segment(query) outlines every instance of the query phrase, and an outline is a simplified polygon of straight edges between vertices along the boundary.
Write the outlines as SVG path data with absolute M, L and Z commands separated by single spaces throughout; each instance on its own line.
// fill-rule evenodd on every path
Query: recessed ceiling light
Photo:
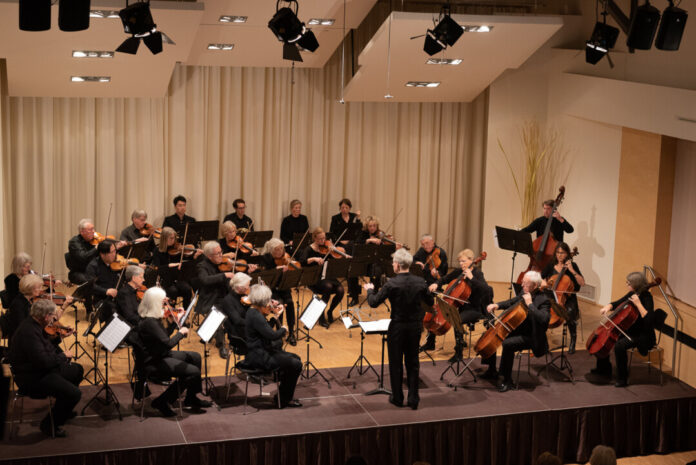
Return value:
M 114 58 L 114 51 L 93 51 L 73 50 L 72 57 L 79 58 Z
M 246 16 L 223 15 L 219 17 L 219 22 L 228 23 L 244 23 L 246 22 L 248 17 Z
M 440 82 L 417 81 L 416 81 L 410 81 L 405 84 L 408 87 L 427 87 L 432 88 L 440 86 Z
M 308 21 L 307 25 L 317 26 L 319 25 L 324 26 L 330 26 L 334 24 L 335 23 L 335 19 L 322 18 L 312 18 Z
M 463 60 L 459 59 L 455 59 L 437 58 L 428 58 L 426 62 L 426 64 L 438 65 L 451 65 L 455 66 L 461 64 Z
M 71 81 L 74 82 L 110 82 L 111 79 L 110 76 L 71 76 Z
M 207 48 L 210 50 L 223 50 L 228 51 L 233 49 L 234 48 L 234 44 L 216 44 L 210 43 L 212 44 L 208 44 Z
M 112 10 L 90 10 L 90 17 L 95 18 L 119 18 L 118 11 Z

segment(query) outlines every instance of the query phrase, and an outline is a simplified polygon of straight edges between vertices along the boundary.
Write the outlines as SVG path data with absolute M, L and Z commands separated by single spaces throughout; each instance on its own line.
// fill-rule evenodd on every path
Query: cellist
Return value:
M 521 230 L 529 233 L 535 232 L 537 237 L 543 236 L 547 222 L 553 211 L 553 217 L 550 230 L 555 240 L 559 242 L 563 242 L 564 232 L 571 233 L 575 231 L 573 227 L 559 212 L 557 208 L 554 212 L 554 208 L 555 200 L 551 199 L 543 201 L 543 215 L 532 221 L 529 225 Z
M 457 258 L 460 268 L 454 270 L 429 286 L 429 292 L 435 292 L 438 288 L 446 286 L 463 275 L 464 280 L 471 290 L 471 294 L 465 303 L 457 303 L 460 319 L 463 325 L 476 322 L 484 316 L 483 310 L 492 299 L 492 291 L 486 281 L 483 273 L 480 268 L 471 266 L 475 256 L 471 249 L 464 249 L 458 253 Z M 463 349 L 466 345 L 463 334 L 455 331 L 455 341 L 454 355 L 449 359 L 450 363 L 462 360 Z M 435 334 L 428 332 L 428 337 L 425 344 L 421 347 L 421 351 L 435 349 Z
M 637 320 L 626 332 L 629 338 L 621 333 L 614 347 L 617 370 L 615 387 L 624 387 L 628 385 L 628 368 L 627 349 L 637 347 L 641 354 L 646 355 L 650 348 L 654 346 L 656 341 L 654 331 L 654 304 L 652 295 L 649 290 L 647 281 L 643 273 L 637 272 L 630 272 L 626 278 L 626 284 L 628 291 L 625 295 L 616 301 L 606 305 L 599 310 L 603 316 L 615 309 L 629 299 L 638 311 L 640 316 Z M 609 357 L 603 358 L 597 357 L 597 366 L 590 373 L 611 377 L 612 369 Z
M 508 335 L 502 343 L 503 348 L 500 365 L 500 374 L 495 368 L 496 355 L 494 354 L 482 362 L 490 367 L 481 377 L 497 381 L 499 374 L 504 378 L 498 386 L 498 392 L 505 392 L 512 389 L 512 380 L 511 376 L 515 353 L 522 350 L 531 349 L 536 357 L 543 356 L 549 348 L 546 336 L 546 332 L 550 318 L 550 302 L 546 294 L 540 291 L 542 280 L 540 273 L 535 271 L 528 271 L 523 277 L 521 294 L 514 298 L 502 302 L 489 304 L 486 309 L 490 313 L 499 309 L 508 309 L 523 300 L 528 308 L 526 319 Z

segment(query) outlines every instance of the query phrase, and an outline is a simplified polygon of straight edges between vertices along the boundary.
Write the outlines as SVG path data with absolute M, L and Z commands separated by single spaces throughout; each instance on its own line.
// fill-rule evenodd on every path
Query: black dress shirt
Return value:
M 551 305 L 548 296 L 536 289 L 532 294 L 532 302 L 528 307 L 528 313 L 526 318 L 519 327 L 514 330 L 516 333 L 523 334 L 531 338 L 532 342 L 531 347 L 535 357 L 540 357 L 544 355 L 548 346 L 546 335 L 550 318 L 550 311 Z M 499 303 L 498 304 L 499 309 L 505 310 L 517 304 L 523 299 L 521 295 Z
M 236 213 L 230 213 L 224 217 L 223 222 L 230 221 L 235 225 L 237 229 L 242 229 L 240 228 L 248 229 L 252 231 L 254 230 L 252 223 L 252 219 L 246 215 L 241 218 L 240 219 Z
M 464 281 L 470 286 L 471 293 L 468 299 L 468 303 L 461 303 L 458 307 L 460 311 L 470 309 L 474 309 L 482 313 L 485 311 L 484 304 L 487 305 L 491 294 L 489 290 L 490 288 L 485 279 L 483 272 L 478 268 L 475 267 L 471 269 L 472 273 L 472 280 L 464 276 Z M 445 290 L 447 285 L 458 278 L 462 275 L 463 271 L 459 268 L 454 270 L 437 281 L 438 286 Z
M 217 266 L 206 257 L 202 257 L 202 260 L 196 265 L 197 277 L 199 281 L 199 298 L 196 307 L 196 312 L 202 314 L 207 314 L 213 305 L 217 306 L 221 306 L 221 302 L 229 291 L 229 280 L 224 273 L 219 270 Z
M 116 299 L 116 306 L 118 315 L 125 321 L 134 327 L 138 325 L 141 319 L 138 313 L 138 308 L 139 304 L 136 291 L 130 284 L 127 283 L 119 289 Z
M 19 293 L 19 284 L 20 278 L 15 273 L 11 273 L 6 276 L 4 280 L 6 295 L 7 302 L 11 304 L 12 302 Z
M 289 215 L 282 220 L 280 231 L 280 239 L 286 244 L 292 241 L 295 233 L 304 234 L 309 228 L 308 218 L 304 215 L 300 215 L 296 217 Z
M 186 215 L 185 214 L 182 220 L 175 212 L 175 214 L 165 217 L 162 227 L 169 227 L 173 229 L 178 232 L 183 230 L 186 224 L 189 223 L 195 222 L 196 218 Z
M 554 217 L 551 224 L 550 231 L 555 239 L 560 242 L 564 242 L 564 232 L 571 233 L 575 231 L 573 227 L 564 217 L 564 222 L 562 223 Z M 543 236 L 548 219 L 543 216 L 541 216 L 532 221 L 529 225 L 521 230 L 529 233 L 535 232 L 537 237 Z
M 79 234 L 70 239 L 68 245 L 68 254 L 67 265 L 71 272 L 85 272 L 86 269 L 91 260 L 98 256 L 97 248 L 88 242 Z
M 422 306 L 421 302 L 425 303 L 430 308 L 434 302 L 433 296 L 428 291 L 428 287 L 424 279 L 408 273 L 398 273 L 397 275 L 389 279 L 376 294 L 373 289 L 368 290 L 367 296 L 369 305 L 374 308 L 378 306 L 388 298 L 391 304 L 391 318 L 393 322 L 402 323 L 422 323 L 425 311 Z
M 184 335 L 178 332 L 171 338 L 159 319 L 147 317 L 141 320 L 137 327 L 137 333 L 139 337 L 145 357 L 144 363 L 149 364 L 154 363 L 170 355 L 171 349 L 175 347 L 179 341 L 183 339 Z
M 89 280 L 96 278 L 96 280 L 93 286 L 92 294 L 96 300 L 103 300 L 107 295 L 106 293 L 108 289 L 116 288 L 119 280 L 119 272 L 114 271 L 98 256 L 90 262 L 85 272 Z
M 250 366 L 264 369 L 269 368 L 269 362 L 272 355 L 280 350 L 273 342 L 281 339 L 285 335 L 286 331 L 283 327 L 277 330 L 272 329 L 264 316 L 256 308 L 250 307 L 246 314 L 245 323 L 246 338 L 248 349 L 246 360 Z
M 346 223 L 340 213 L 332 216 L 331 221 L 329 232 L 333 237 L 334 239 L 338 239 L 349 226 L 354 223 L 362 227 L 362 222 L 358 219 L 356 219 L 356 214 L 349 211 L 349 219 Z M 344 240 L 347 238 L 345 236 L 340 240 Z
M 441 262 L 437 270 L 441 278 L 447 274 L 448 264 L 448 259 L 445 250 L 435 245 L 433 249 L 433 253 L 437 249 L 439 249 L 439 257 Z M 429 254 L 425 250 L 424 248 L 420 247 L 414 255 L 413 258 L 413 262 L 420 262 L 424 264 L 428 261 Z M 436 281 L 430 272 L 432 267 L 432 262 L 428 262 L 428 265 L 423 269 L 424 277 L 429 284 Z
M 68 360 L 57 343 L 60 339 L 52 339 L 38 322 L 32 318 L 25 318 L 17 329 L 10 345 L 10 361 L 15 375 L 15 379 L 20 386 L 26 386 L 36 382 L 51 372 L 59 369 L 61 365 L 67 364 Z
M 227 317 L 225 324 L 230 331 L 235 336 L 245 339 L 246 335 L 245 328 L 245 321 L 248 307 L 241 303 L 241 296 L 233 290 L 226 295 L 221 304 L 221 310 Z

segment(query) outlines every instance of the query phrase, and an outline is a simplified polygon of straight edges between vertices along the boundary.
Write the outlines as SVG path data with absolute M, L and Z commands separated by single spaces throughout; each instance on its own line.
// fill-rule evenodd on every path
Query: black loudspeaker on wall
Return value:
M 686 21 L 688 16 L 686 11 L 676 7 L 670 6 L 663 12 L 661 25 L 656 37 L 655 42 L 656 48 L 663 50 L 678 50 L 684 30 Z
M 59 28 L 63 31 L 79 31 L 89 29 L 90 0 L 59 0 Z
M 647 50 L 651 48 L 660 18 L 660 13 L 658 9 L 647 3 L 638 7 L 632 16 L 627 39 L 627 46 L 631 48 L 642 50 Z
M 30 31 L 40 31 L 49 30 L 51 27 L 51 0 L 19 0 L 19 26 L 21 30 Z

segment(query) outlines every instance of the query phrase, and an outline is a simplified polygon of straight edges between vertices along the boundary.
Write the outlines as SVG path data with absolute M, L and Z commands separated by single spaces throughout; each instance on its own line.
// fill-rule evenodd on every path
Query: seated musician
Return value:
M 271 238 L 264 246 L 263 252 L 261 256 L 261 262 L 260 266 L 266 269 L 279 269 L 285 272 L 290 268 L 285 259 L 286 254 L 283 241 L 277 238 Z M 290 289 L 280 289 L 276 288 L 272 290 L 274 299 L 278 301 L 280 304 L 285 306 L 285 314 L 287 314 L 287 319 L 289 330 L 287 341 L 290 345 L 296 345 L 296 339 L 294 331 L 295 325 L 295 308 Z M 282 323 L 282 315 L 280 320 Z
M 249 367 L 267 370 L 279 370 L 279 386 L 280 408 L 291 407 L 301 407 L 302 405 L 299 401 L 293 398 L 297 382 L 302 370 L 302 363 L 299 356 L 282 350 L 282 338 L 289 334 L 288 328 L 284 326 L 276 330 L 272 329 L 266 317 L 273 313 L 278 313 L 278 307 L 274 307 L 272 300 L 272 291 L 265 285 L 256 284 L 250 288 L 249 298 L 250 306 L 246 313 L 245 326 L 248 351 L 245 362 Z
M 461 276 L 472 291 L 466 302 L 454 302 L 454 306 L 458 309 L 462 326 L 471 323 L 475 323 L 484 317 L 484 310 L 492 298 L 492 293 L 480 268 L 472 266 L 474 258 L 474 252 L 470 249 L 464 249 L 458 253 L 457 257 L 460 268 L 454 270 L 429 286 L 429 291 L 434 292 L 440 288 L 446 289 L 448 285 L 456 282 Z M 455 354 L 449 359 L 450 363 L 462 360 L 463 348 L 467 346 L 462 334 L 455 330 Z M 428 332 L 428 337 L 425 344 L 420 348 L 424 350 L 433 350 L 435 346 L 435 334 Z
M 362 227 L 362 223 L 360 219 L 360 211 L 353 213 L 351 212 L 352 204 L 349 198 L 344 198 L 339 201 L 339 213 L 332 216 L 329 231 L 330 235 L 335 239 L 342 235 L 345 230 L 349 228 L 351 224 L 356 224 Z M 357 305 L 361 289 L 357 278 L 347 278 L 349 299 L 348 306 L 352 306 Z M 344 234 L 340 244 L 335 245 L 346 247 L 348 252 L 352 252 L 352 242 L 353 238 L 347 238 Z
M 490 367 L 481 377 L 485 379 L 497 380 L 500 373 L 503 378 L 502 383 L 498 385 L 498 391 L 505 392 L 512 389 L 512 371 L 515 352 L 531 349 L 535 357 L 542 357 L 548 349 L 548 344 L 546 336 L 546 332 L 550 318 L 550 302 L 545 294 L 539 290 L 543 279 L 537 271 L 528 271 L 524 276 L 522 283 L 522 295 L 502 302 L 489 304 L 486 311 L 491 312 L 499 309 L 505 310 L 516 305 L 522 301 L 526 304 L 528 311 L 526 319 L 506 337 L 502 344 L 503 349 L 500 364 L 499 372 L 495 369 L 496 354 L 482 361 Z
M 161 395 L 152 401 L 152 406 L 159 411 L 166 417 L 171 417 L 176 415 L 171 406 L 177 399 L 179 388 L 186 391 L 184 406 L 191 409 L 195 413 L 204 413 L 203 408 L 212 406 L 211 402 L 198 398 L 196 394 L 201 392 L 201 357 L 199 353 L 191 351 L 178 351 L 172 350 L 177 344 L 188 335 L 188 327 L 181 327 L 175 335 L 169 337 L 176 325 L 169 325 L 170 331 L 165 330 L 162 321 L 164 313 L 163 308 L 166 298 L 165 290 L 154 286 L 146 291 L 138 308 L 139 315 L 142 319 L 137 327 L 138 347 L 143 352 L 138 355 L 143 357 L 142 363 L 156 375 L 163 378 L 175 376 L 176 380 Z
M 116 249 L 113 243 L 105 241 L 98 244 L 97 248 L 98 254 L 88 265 L 85 274 L 89 280 L 96 279 L 92 289 L 92 298 L 95 309 L 100 309 L 98 315 L 99 320 L 103 322 L 109 320 L 115 311 L 115 299 L 117 295 L 117 287 L 119 280 L 119 272 L 112 270 L 110 266 L 116 259 Z
M 229 280 L 233 278 L 234 273 L 220 271 L 219 266 L 223 260 L 222 250 L 219 244 L 215 241 L 211 241 L 206 243 L 203 249 L 204 258 L 199 261 L 196 266 L 196 273 L 199 286 L 198 290 L 199 294 L 195 312 L 202 315 L 207 315 L 212 307 L 221 308 L 223 299 L 229 291 Z M 224 342 L 224 333 L 221 327 L 215 334 L 216 347 L 219 349 L 220 358 L 227 359 L 229 354 Z
M 233 200 L 233 207 L 235 211 L 225 216 L 223 222 L 231 221 L 239 229 L 247 231 L 254 231 L 252 219 L 245 214 L 246 210 L 246 204 L 244 200 L 240 198 Z
M 423 270 L 423 276 L 429 286 L 438 280 L 447 273 L 448 267 L 448 259 L 445 250 L 436 245 L 434 238 L 430 234 L 426 234 L 421 237 L 420 244 L 421 246 L 414 255 L 414 263 L 420 266 Z M 434 253 L 437 253 L 437 257 L 440 262 L 439 266 L 434 266 Z
M 294 234 L 303 234 L 310 229 L 307 217 L 301 213 L 302 203 L 296 199 L 290 202 L 291 214 L 287 216 L 282 220 L 280 232 L 280 239 L 286 244 L 286 249 L 290 254 L 294 249 L 293 240 Z
M 318 321 L 318 324 L 328 329 L 330 325 L 335 319 L 333 313 L 335 309 L 342 301 L 344 294 L 344 289 L 341 283 L 336 278 L 326 278 L 309 287 L 313 293 L 321 295 L 322 300 L 328 304 L 331 298 L 331 303 L 327 307 L 326 316 L 322 313 Z M 330 259 L 331 254 L 327 255 L 324 249 L 326 241 L 326 235 L 324 231 L 321 227 L 317 227 L 312 232 L 312 242 L 303 252 L 301 260 L 303 266 L 311 266 L 311 265 L 324 266 L 325 260 Z
M 179 296 L 183 299 L 183 305 L 186 309 L 191 301 L 193 292 L 191 284 L 184 277 L 181 272 L 181 268 L 182 258 L 181 253 L 176 253 L 177 235 L 176 231 L 170 227 L 163 227 L 158 247 L 154 253 L 152 264 L 157 267 L 157 273 L 160 280 L 160 285 L 167 293 L 168 298 L 174 303 Z M 195 260 L 203 253 L 197 249 L 194 253 L 188 255 L 184 254 L 183 261 Z
M 5 277 L 4 281 L 6 294 L 4 298 L 7 304 L 6 308 L 11 304 L 15 297 L 20 294 L 19 287 L 20 279 L 24 276 L 31 273 L 32 259 L 30 255 L 23 252 L 21 252 L 13 257 L 11 266 L 12 272 Z
M 136 265 L 129 265 L 126 269 L 124 275 L 125 284 L 121 286 L 117 293 L 116 300 L 116 312 L 122 319 L 134 327 L 138 325 L 141 319 L 138 313 L 139 300 L 136 292 L 143 286 L 144 278 L 144 270 Z
M 379 246 L 383 244 L 382 239 L 383 232 L 380 229 L 380 220 L 375 216 L 368 216 L 363 224 L 361 232 L 356 241 L 357 244 L 372 244 Z M 370 282 L 374 285 L 375 292 L 379 291 L 382 283 L 382 279 L 384 272 L 379 263 L 375 262 L 368 265 L 368 273 L 370 278 Z M 391 244 L 385 244 L 386 247 L 391 247 Z M 396 247 L 400 249 L 400 245 Z
M 68 245 L 68 252 L 67 265 L 69 269 L 68 279 L 75 284 L 81 284 L 89 280 L 84 273 L 88 265 L 98 254 L 96 247 L 91 243 L 94 238 L 94 227 L 92 219 L 81 219 L 78 225 L 78 234 L 70 239 Z
M 543 202 L 543 216 L 539 217 L 534 220 L 527 226 L 521 229 L 526 232 L 536 233 L 536 237 L 540 237 L 544 235 L 546 224 L 553 211 L 553 219 L 550 227 L 550 231 L 553 235 L 554 239 L 562 243 L 564 239 L 564 232 L 571 233 L 575 230 L 573 227 L 565 218 L 561 216 L 558 210 L 553 210 L 555 202 L 552 198 Z
M 244 273 L 238 271 L 230 281 L 230 291 L 224 298 L 220 309 L 227 317 L 224 323 L 225 329 L 228 335 L 245 339 L 245 320 L 248 307 L 248 299 L 241 299 L 249 294 L 251 277 Z
M 654 330 L 654 301 L 644 274 L 639 272 L 630 272 L 626 278 L 626 284 L 628 291 L 623 297 L 601 308 L 600 313 L 605 316 L 627 301 L 631 302 L 639 312 L 639 319 L 624 332 L 630 337 L 620 334 L 614 346 L 614 352 L 616 363 L 616 387 L 624 387 L 628 385 L 628 363 L 627 350 L 636 346 L 642 355 L 647 355 L 648 351 L 655 345 L 656 341 Z M 592 373 L 609 377 L 612 375 L 612 368 L 609 357 L 603 358 L 597 357 L 597 367 L 591 370 Z
M 51 396 L 55 398 L 52 413 L 55 437 L 65 437 L 66 433 L 62 426 L 77 414 L 73 410 L 81 398 L 80 383 L 83 377 L 83 369 L 80 364 L 69 362 L 73 356 L 71 352 L 63 352 L 57 340 L 46 333 L 45 327 L 58 320 L 59 316 L 55 304 L 49 300 L 39 299 L 32 304 L 29 318 L 25 319 L 18 328 L 10 345 L 9 361 L 15 376 L 14 380 L 21 390 L 35 396 Z M 51 418 L 48 414 L 40 423 L 40 430 L 47 435 L 51 435 Z
M 165 217 L 162 227 L 170 227 L 176 231 L 183 230 L 187 223 L 191 223 L 197 220 L 193 217 L 186 215 L 187 207 L 187 199 L 182 195 L 178 195 L 172 200 L 175 208 L 175 213 L 169 216 Z
M 564 242 L 559 242 L 556 247 L 554 257 L 541 274 L 544 281 L 542 287 L 546 287 L 546 281 L 552 277 L 560 274 L 564 268 L 574 287 L 574 292 L 579 291 L 580 287 L 586 284 L 577 264 L 572 261 L 569 246 Z M 579 317 L 579 309 L 577 297 L 575 293 L 570 293 L 565 296 L 565 308 L 568 314 L 567 326 L 570 336 L 570 340 L 568 348 L 568 354 L 575 354 L 577 334 L 577 321 Z
M 147 213 L 143 210 L 137 209 L 132 212 L 131 217 L 132 224 L 122 230 L 120 236 L 120 240 L 124 241 L 128 241 L 136 243 L 148 241 L 152 241 L 154 245 L 154 240 L 150 237 L 141 233 L 147 223 Z
M 232 259 L 243 260 L 247 261 L 250 257 L 260 255 L 257 251 L 253 249 L 250 251 L 245 248 L 247 247 L 239 247 L 236 239 L 238 235 L 237 227 L 232 221 L 225 221 L 221 226 L 222 237 L 218 241 L 223 252 L 223 256 Z M 257 265 L 250 264 L 248 271 L 253 272 Z

